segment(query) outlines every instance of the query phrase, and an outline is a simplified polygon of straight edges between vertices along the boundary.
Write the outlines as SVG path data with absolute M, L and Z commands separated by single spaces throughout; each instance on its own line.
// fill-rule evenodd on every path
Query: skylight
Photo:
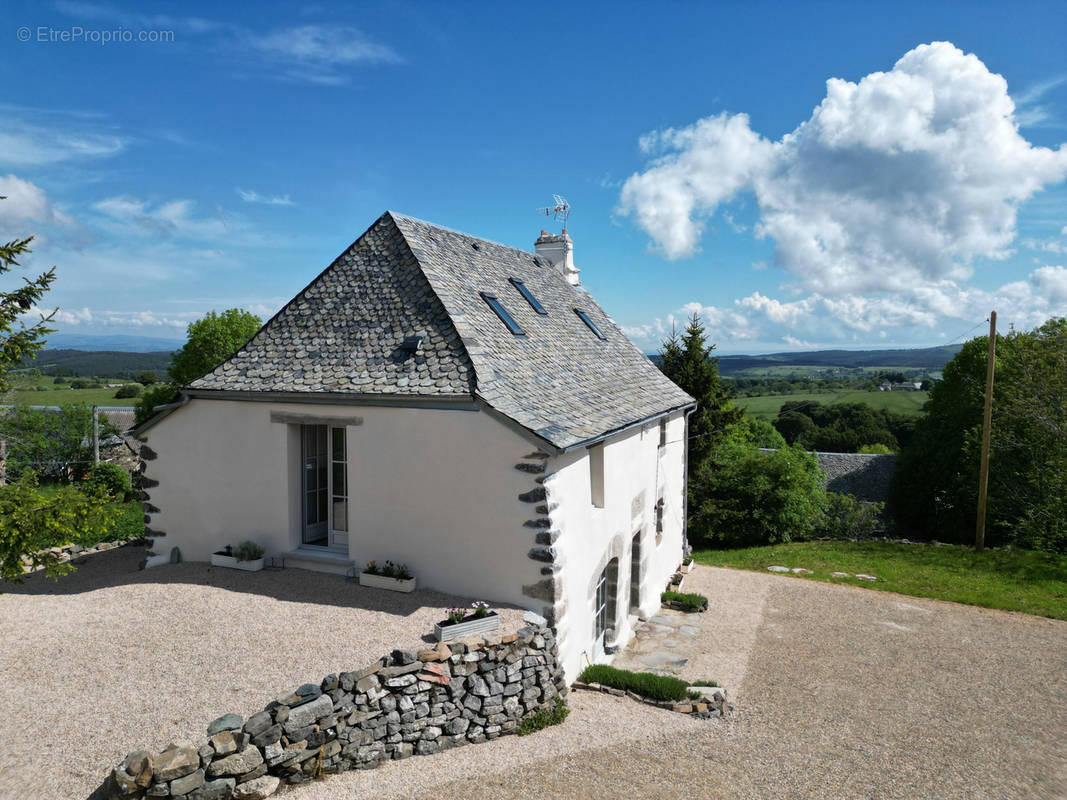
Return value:
M 480 295 L 487 303 L 506 326 L 512 334 L 519 336 L 525 335 L 525 331 L 521 327 L 499 301 L 495 295 L 481 291 Z
M 574 308 L 575 312 L 579 317 L 599 339 L 606 340 L 606 337 L 595 324 L 584 310 L 578 308 Z
M 515 278 L 508 278 L 515 287 L 529 303 L 536 313 L 547 316 L 549 314 L 532 294 L 521 279 Z

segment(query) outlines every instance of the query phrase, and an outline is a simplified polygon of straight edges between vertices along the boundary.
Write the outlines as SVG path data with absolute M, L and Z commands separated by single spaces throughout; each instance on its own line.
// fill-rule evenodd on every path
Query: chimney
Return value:
M 579 284 L 579 270 L 574 266 L 573 255 L 573 241 L 568 234 L 565 228 L 561 234 L 550 234 L 543 230 L 535 243 L 535 250 L 537 255 L 551 262 L 554 267 L 562 273 L 568 283 L 575 286 Z

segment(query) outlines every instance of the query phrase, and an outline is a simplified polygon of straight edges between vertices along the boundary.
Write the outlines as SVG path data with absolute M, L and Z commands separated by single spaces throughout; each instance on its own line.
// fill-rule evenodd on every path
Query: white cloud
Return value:
M 1020 241 L 1021 245 L 1029 249 L 1060 254 L 1067 253 L 1067 246 L 1055 240 L 1039 241 L 1032 238 L 1028 238 Z
M 398 63 L 402 60 L 392 48 L 372 40 L 359 30 L 350 26 L 309 24 L 280 30 L 265 34 L 246 34 L 244 40 L 251 49 L 282 68 L 288 77 L 322 85 L 340 85 L 348 82 L 347 69 L 366 65 Z
M 669 129 L 642 137 L 641 148 L 656 157 L 644 172 L 634 174 L 623 187 L 619 207 L 650 235 L 657 248 L 670 258 L 688 257 L 698 252 L 705 221 L 741 192 L 753 192 L 761 215 L 754 232 L 775 242 L 775 263 L 792 274 L 804 289 L 826 297 L 907 290 L 919 284 L 967 280 L 976 258 L 1002 259 L 1010 255 L 1018 206 L 1040 189 L 1067 177 L 1067 149 L 1035 148 L 1019 134 L 1006 82 L 977 59 L 944 42 L 917 47 L 899 60 L 889 72 L 875 72 L 856 82 L 828 79 L 826 96 L 808 120 L 774 143 L 752 131 L 746 114 L 718 114 L 681 129 Z
M 248 190 L 237 188 L 237 193 L 244 202 L 271 205 L 277 205 L 290 206 L 294 204 L 289 194 L 281 195 L 262 195 L 253 190 Z
M 1038 127 L 1057 126 L 1054 117 L 1048 105 L 1038 103 L 1048 92 L 1067 82 L 1067 77 L 1060 76 L 1040 82 L 1014 97 L 1016 108 L 1015 118 L 1020 127 Z
M 119 154 L 128 146 L 129 140 L 113 133 L 85 129 L 85 122 L 59 121 L 53 125 L 44 125 L 20 121 L 15 118 L 5 118 L 0 133 L 0 163 L 10 164 L 14 166 L 33 166 L 77 159 L 102 158 Z
M 194 201 L 183 199 L 154 203 L 127 196 L 117 196 L 99 201 L 91 207 L 105 216 L 104 225 L 117 233 L 137 232 L 162 238 L 177 237 L 204 240 L 217 240 L 231 235 L 234 231 L 233 219 L 218 209 L 215 215 L 209 217 L 196 215 Z
M 961 285 L 949 280 L 923 284 L 905 292 L 864 295 L 826 296 L 816 293 L 797 300 L 784 301 L 755 292 L 721 307 L 691 302 L 678 309 L 679 314 L 699 313 L 705 323 L 709 339 L 723 350 L 774 350 L 782 341 L 792 347 L 831 347 L 869 345 L 874 337 L 904 346 L 923 346 L 945 340 L 945 330 L 969 327 L 985 318 L 991 309 L 996 309 L 1001 319 L 1019 329 L 1035 328 L 1051 316 L 1067 316 L 1067 267 L 1050 265 L 1034 270 L 1023 280 L 1013 281 L 991 291 Z M 626 326 L 624 330 L 640 347 L 655 349 L 660 343 L 655 324 Z
M 155 328 L 184 330 L 190 322 L 203 316 L 205 312 L 186 312 L 172 313 L 147 310 L 139 311 L 119 311 L 103 310 L 93 311 L 87 307 L 70 309 L 60 307 L 52 318 L 52 322 L 70 327 L 87 326 L 94 328 Z M 53 310 L 34 307 L 19 317 L 26 322 L 37 321 L 42 315 L 47 316 Z
M 32 182 L 21 179 L 12 174 L 0 177 L 0 197 L 7 198 L 0 201 L 0 234 L 7 236 L 16 235 L 16 228 L 27 222 L 46 224 L 72 225 L 74 220 L 53 204 L 43 189 Z

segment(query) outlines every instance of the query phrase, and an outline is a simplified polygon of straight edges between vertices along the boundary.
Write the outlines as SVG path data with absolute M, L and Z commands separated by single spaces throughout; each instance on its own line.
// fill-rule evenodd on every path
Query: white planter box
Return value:
M 480 618 L 472 618 L 459 623 L 449 624 L 435 623 L 435 634 L 438 641 L 447 641 L 475 634 L 488 632 L 499 628 L 499 617 L 497 612 L 490 612 L 487 616 Z
M 381 575 L 376 575 L 365 572 L 360 572 L 359 577 L 359 582 L 361 586 L 384 589 L 394 591 L 409 593 L 414 591 L 416 587 L 416 578 L 403 579 L 403 580 Z
M 258 572 L 264 568 L 264 558 L 260 558 L 252 561 L 239 561 L 235 557 L 213 552 L 211 556 L 211 564 L 217 566 L 245 571 Z

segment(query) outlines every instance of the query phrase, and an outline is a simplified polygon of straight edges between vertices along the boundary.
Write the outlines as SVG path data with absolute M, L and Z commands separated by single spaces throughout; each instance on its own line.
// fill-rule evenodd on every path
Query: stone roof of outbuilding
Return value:
M 480 398 L 489 406 L 555 446 L 565 448 L 694 401 L 666 378 L 606 315 L 583 288 L 570 285 L 553 265 L 532 253 L 494 243 L 388 211 L 374 225 L 276 315 L 234 357 L 189 385 L 191 389 L 251 392 Z M 525 331 L 523 336 L 512 335 L 479 293 L 493 293 Z M 508 279 L 521 279 L 549 314 L 538 315 Z M 401 346 L 406 336 L 422 335 L 422 351 L 412 355 Z M 583 309 L 607 338 L 599 340 L 573 309 Z

